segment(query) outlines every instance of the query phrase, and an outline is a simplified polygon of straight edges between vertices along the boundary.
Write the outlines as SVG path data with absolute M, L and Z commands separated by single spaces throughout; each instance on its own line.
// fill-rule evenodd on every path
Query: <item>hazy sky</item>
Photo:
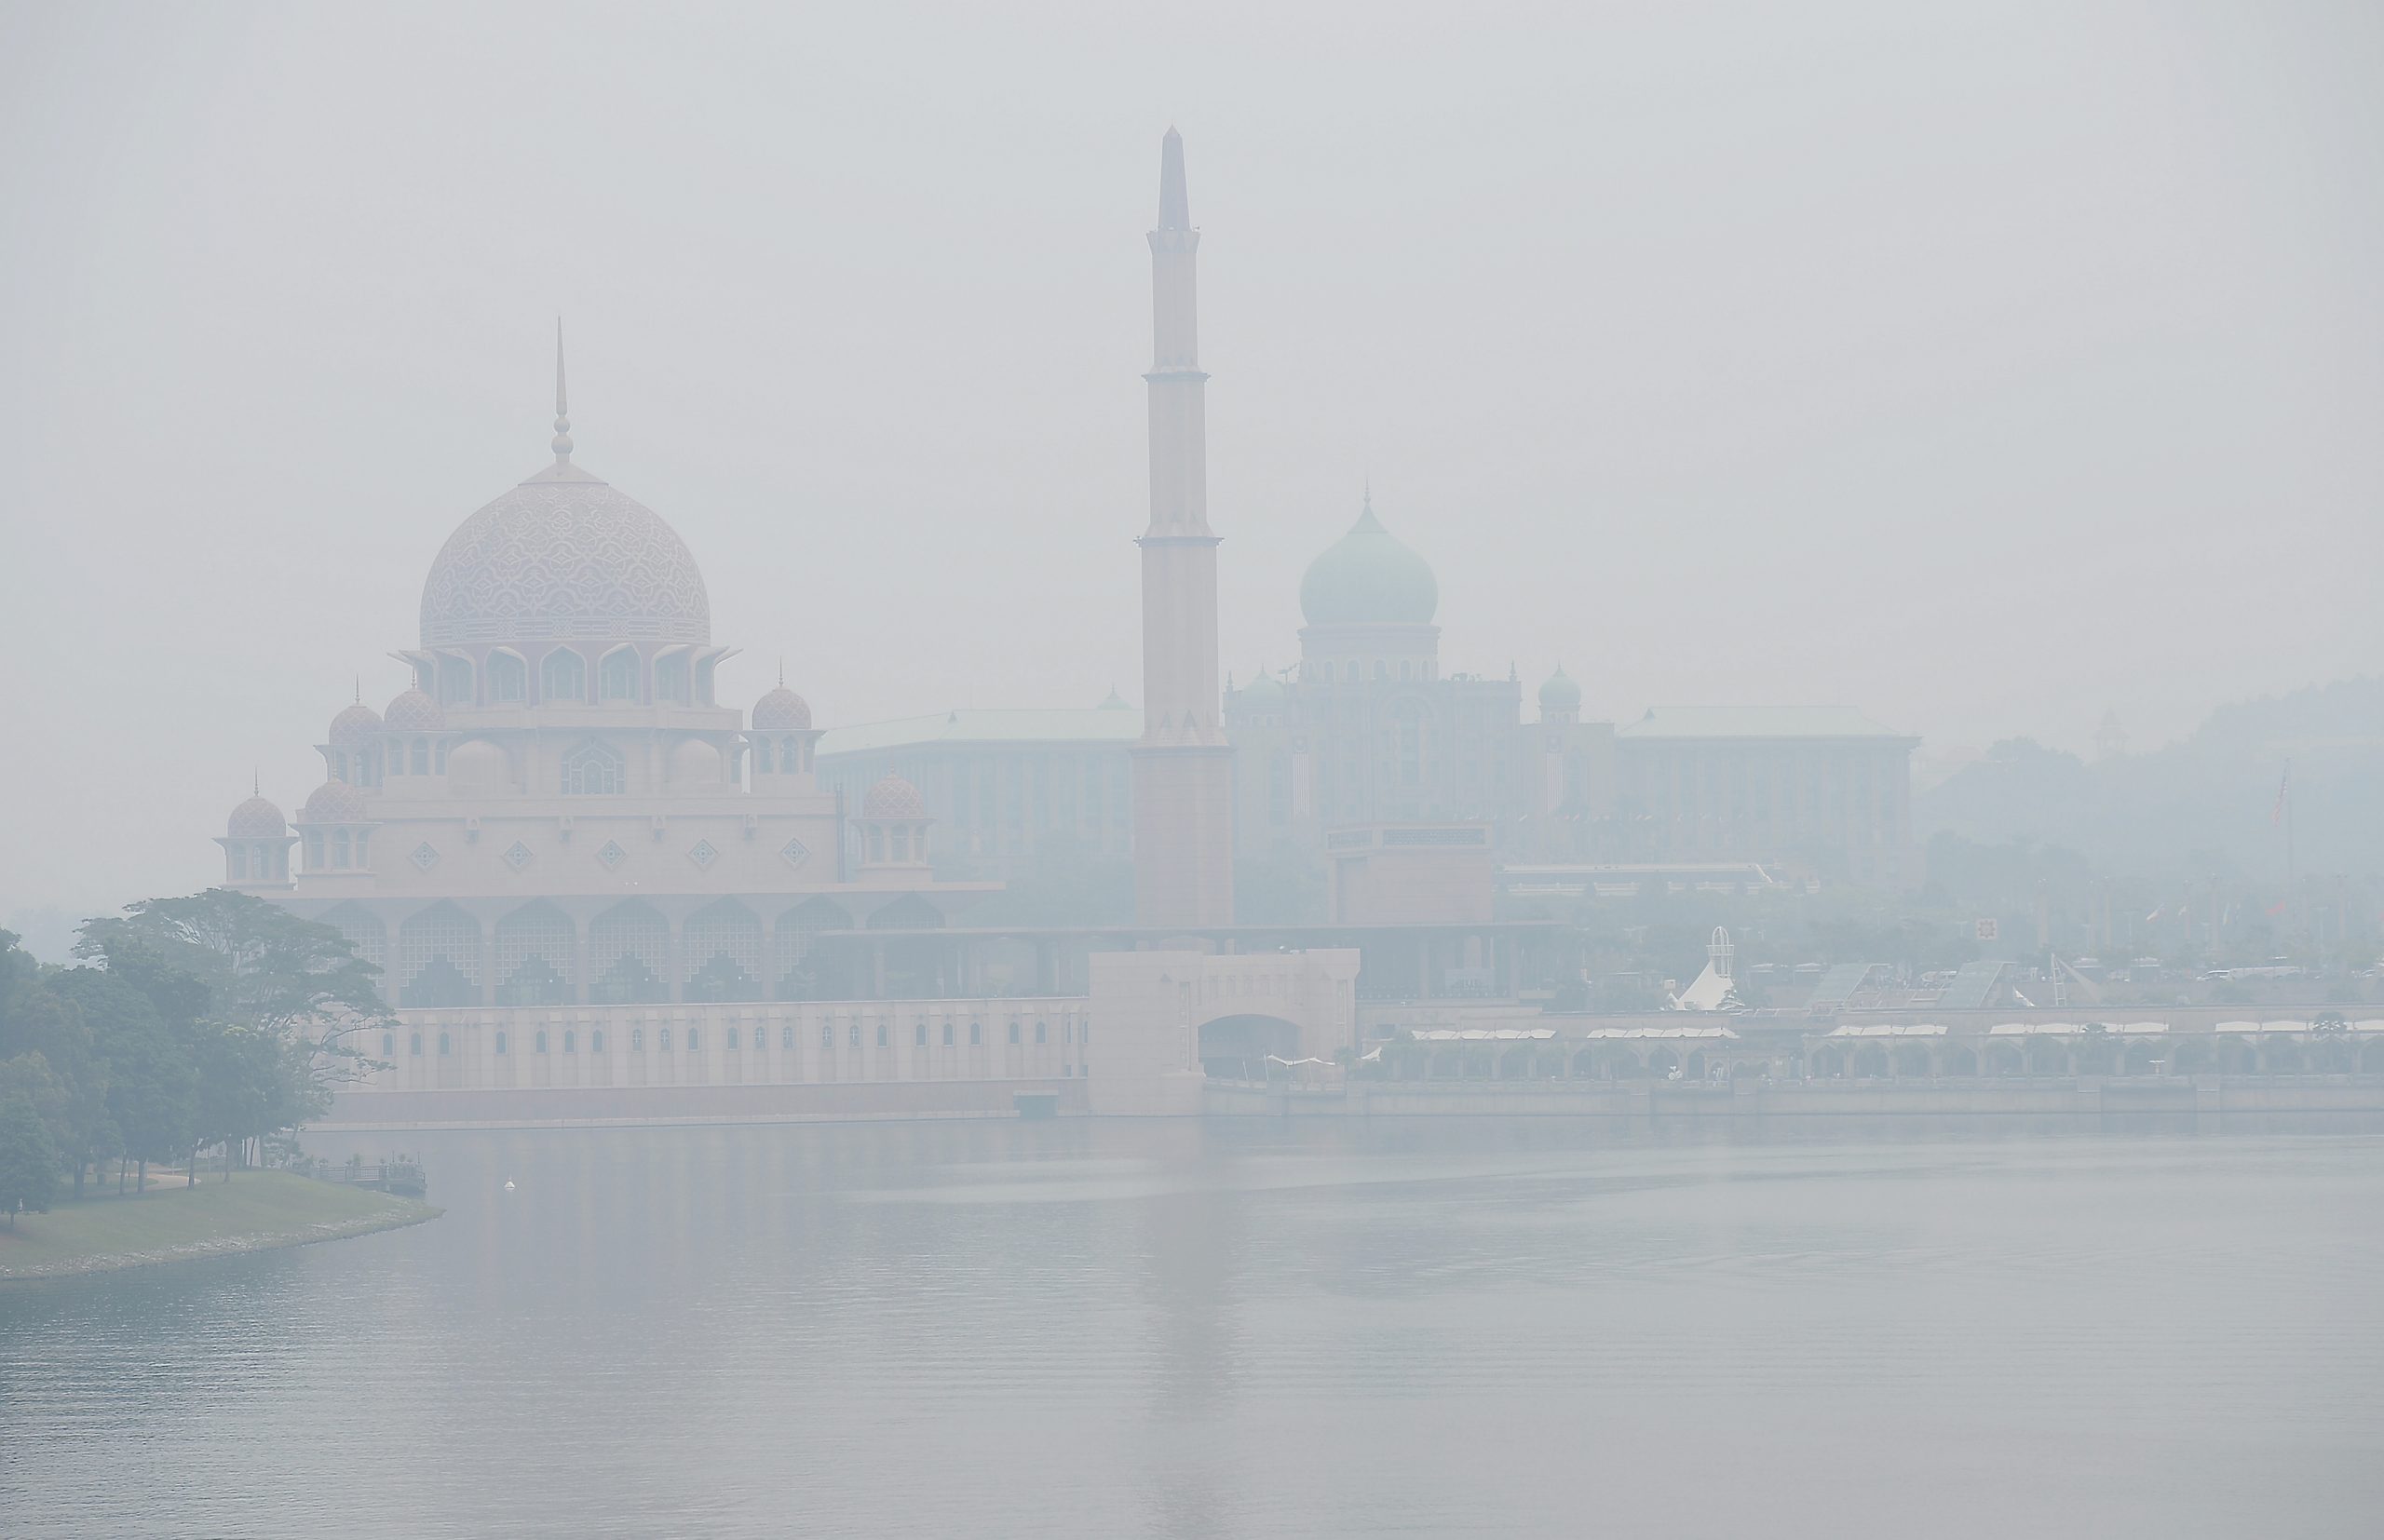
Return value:
M 1560 657 L 1608 716 L 1663 703 L 1849 702 L 1943 748 L 2022 733 L 2077 747 L 2114 705 L 2145 744 L 2176 735 L 2221 700 L 2376 669 L 2384 656 L 2384 7 L 2344 5 L 1302 7 L 0 7 L 0 637 L 7 646 L 0 902 L 103 906 L 220 877 L 214 836 L 255 768 L 288 809 L 322 778 L 315 744 L 359 673 L 376 706 L 402 687 L 424 571 L 456 522 L 548 460 L 551 328 L 568 319 L 577 460 L 672 521 L 706 570 L 727 700 L 757 695 L 779 657 L 827 725 L 958 705 L 1091 704 L 1113 683 L 1138 696 L 1136 534 L 1145 513 L 1144 391 L 1158 139 L 1171 121 L 1185 132 L 1196 223 L 1227 669 L 1292 660 L 1302 567 L 1353 520 L 1369 472 L 1380 517 L 1438 568 L 1444 668 L 1542 677 Z

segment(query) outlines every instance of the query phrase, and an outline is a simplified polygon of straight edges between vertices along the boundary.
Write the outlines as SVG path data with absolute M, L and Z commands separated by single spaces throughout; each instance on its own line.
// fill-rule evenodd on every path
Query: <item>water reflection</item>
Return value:
M 413 1137 L 449 1215 L 437 1224 L 333 1245 L 0 1293 L 0 1532 L 10 1535 L 991 1533 L 1235 1535 L 1407 1533 L 1881 1534 L 2360 1533 L 2384 1499 L 2384 1340 L 2368 1300 L 2384 1249 L 2384 1122 L 2023 1124 L 1978 1124 L 1281 1123 L 955 1123 Z M 315 1141 L 325 1155 L 391 1154 L 388 1140 Z

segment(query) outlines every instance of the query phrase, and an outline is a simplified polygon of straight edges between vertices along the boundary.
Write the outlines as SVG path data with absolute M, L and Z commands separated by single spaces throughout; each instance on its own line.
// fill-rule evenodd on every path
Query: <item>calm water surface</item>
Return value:
M 320 1154 L 423 1155 L 445 1219 L 365 1240 L 0 1292 L 0 1533 L 9 1536 L 1124 1535 L 2374 1536 L 2384 1533 L 2384 1120 L 2256 1124 L 1817 1123 L 1671 1128 L 1593 1122 L 1282 1124 L 985 1123 L 315 1139 Z

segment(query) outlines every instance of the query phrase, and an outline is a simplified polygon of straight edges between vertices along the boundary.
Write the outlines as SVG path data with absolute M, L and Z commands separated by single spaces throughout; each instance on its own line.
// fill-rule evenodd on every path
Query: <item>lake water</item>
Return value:
M 444 1219 L 365 1240 L 0 1291 L 0 1533 L 9 1536 L 895 1535 L 2374 1536 L 2384 1532 L 2384 1119 L 2252 1123 L 1798 1122 L 1652 1128 L 1622 1122 L 964 1123 L 314 1139 L 319 1153 L 421 1154 Z

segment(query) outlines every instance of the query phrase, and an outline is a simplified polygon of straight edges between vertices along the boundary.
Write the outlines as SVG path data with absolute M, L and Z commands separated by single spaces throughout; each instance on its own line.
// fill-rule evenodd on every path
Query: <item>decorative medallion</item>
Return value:
M 708 869 L 717 858 L 719 853 L 708 840 L 700 840 L 687 851 L 688 858 L 701 869 Z
M 436 864 L 440 858 L 440 854 L 429 843 L 426 842 L 417 846 L 411 854 L 411 858 L 421 871 L 427 871 Z
M 809 853 L 806 846 L 798 839 L 791 838 L 781 848 L 780 854 L 793 866 L 800 867 L 807 858 Z
M 616 842 L 609 840 L 596 853 L 597 859 L 609 871 L 616 869 L 627 858 L 627 851 Z
M 504 854 L 503 858 L 517 871 L 524 870 L 533 858 L 533 853 L 524 844 L 517 840 Z

